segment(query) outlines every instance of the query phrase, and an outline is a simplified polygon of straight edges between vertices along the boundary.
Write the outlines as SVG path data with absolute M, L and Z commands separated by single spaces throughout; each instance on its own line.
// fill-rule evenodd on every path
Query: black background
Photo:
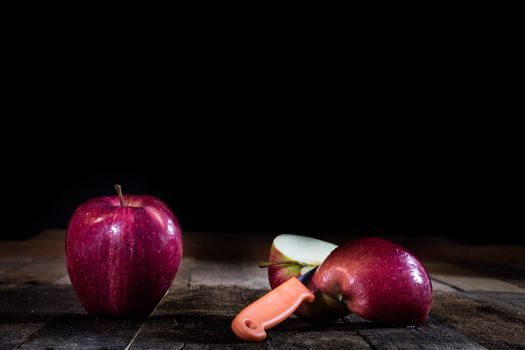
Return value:
M 8 60 L 3 65 L 2 141 L 4 212 L 2 239 L 22 239 L 48 227 L 65 227 L 75 208 L 89 197 L 113 194 L 113 183 L 121 183 L 125 192 L 158 195 L 175 211 L 184 231 L 306 233 L 322 237 L 325 232 L 422 236 L 439 235 L 470 243 L 524 243 L 523 127 L 517 118 L 524 116 L 517 88 L 519 54 L 511 36 L 512 22 L 505 27 L 450 19 L 422 17 L 414 21 L 388 21 L 373 15 L 358 24 L 357 19 L 331 16 L 271 18 L 253 15 L 220 17 L 210 8 L 190 12 L 163 9 L 152 4 L 115 3 L 87 9 L 79 5 L 34 8 L 12 23 L 2 55 Z

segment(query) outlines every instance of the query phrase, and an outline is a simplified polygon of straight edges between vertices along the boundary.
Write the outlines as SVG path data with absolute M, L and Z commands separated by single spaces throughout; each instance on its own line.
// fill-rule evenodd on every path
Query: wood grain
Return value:
M 192 272 L 194 268 L 194 258 L 185 256 L 182 260 L 179 269 L 173 282 L 171 288 L 181 289 L 185 289 L 189 288 L 191 277 Z
M 12 349 L 21 344 L 33 334 L 53 319 L 69 313 L 82 313 L 83 311 L 72 289 L 54 286 L 25 286 L 27 287 L 5 288 L 0 288 L 0 349 Z
M 14 257 L 10 258 L 6 258 L 0 259 L 0 279 L 5 274 L 18 268 L 28 264 L 31 262 L 31 258 L 25 257 L 20 258 Z
M 424 264 L 432 279 L 454 287 L 460 290 L 465 291 L 506 292 L 525 293 L 525 289 L 519 287 L 513 284 L 489 276 L 485 276 L 475 271 L 464 268 L 445 262 L 432 262 Z
M 433 291 L 438 291 L 453 292 L 458 291 L 458 289 L 445 283 L 439 281 L 434 279 L 431 279 L 431 280 Z
M 408 350 L 417 349 L 485 349 L 486 348 L 468 338 L 452 328 L 444 322 L 431 317 L 425 326 L 417 327 L 384 328 L 371 324 L 370 328 L 364 327 L 359 330 L 359 334 L 364 336 L 367 341 L 376 349 L 406 349 Z
M 238 288 L 214 288 L 210 287 L 195 290 L 181 289 L 175 290 L 169 294 L 161 304 L 144 324 L 135 338 L 131 347 L 133 349 L 166 349 L 179 348 L 190 349 L 194 348 L 215 349 L 219 348 L 236 349 L 268 349 L 267 343 L 249 344 L 241 342 L 233 333 L 230 325 L 233 318 L 244 306 Z
M 195 260 L 194 267 L 191 278 L 190 288 L 198 288 L 218 286 L 246 288 L 251 289 L 269 289 L 269 284 L 266 269 L 262 269 L 258 267 L 258 262 L 254 261 L 249 262 L 237 261 L 222 261 L 200 260 Z
M 393 330 L 389 333 L 382 330 L 370 330 L 362 333 L 367 341 L 376 349 L 395 350 L 399 349 L 410 350 L 424 350 L 428 349 L 443 350 L 461 349 L 468 350 L 478 350 L 486 348 L 471 341 L 457 332 L 448 332 L 441 329 L 434 329 L 433 326 L 429 326 L 423 330 L 418 332 L 414 332 L 403 330 Z
M 448 293 L 438 292 L 434 294 L 434 302 L 432 314 L 441 318 L 451 325 L 457 330 L 479 344 L 491 349 L 521 349 L 525 348 L 525 322 L 507 313 L 475 300 L 465 298 L 457 293 Z
M 62 316 L 52 320 L 39 330 L 23 343 L 20 349 L 111 349 L 125 349 L 131 341 L 141 326 L 143 322 L 142 320 L 125 320 L 99 319 L 83 314 L 73 314 Z
M 48 230 L 28 241 L 18 242 L 0 242 L 0 349 L 81 349 L 330 349 L 334 348 L 379 349 L 525 349 L 525 250 L 523 246 L 466 246 L 438 238 L 429 240 L 397 237 L 393 240 L 408 246 L 421 258 L 431 275 L 434 289 L 433 307 L 429 322 L 425 327 L 409 328 L 386 328 L 353 316 L 331 323 L 309 323 L 293 317 L 271 330 L 266 341 L 258 344 L 246 343 L 235 337 L 230 328 L 233 317 L 244 307 L 268 291 L 267 270 L 258 268 L 257 261 L 266 259 L 273 235 L 184 233 L 185 254 L 177 276 L 168 294 L 150 317 L 144 320 L 122 319 L 96 319 L 87 315 L 79 304 L 66 273 L 64 255 L 65 230 Z M 329 241 L 340 243 L 354 237 L 335 234 Z
M 523 293 L 490 292 L 471 292 L 469 293 L 459 293 L 462 297 L 479 301 L 484 305 L 503 312 L 520 320 L 525 321 L 525 294 Z
M 462 261 L 460 266 L 466 268 L 479 274 L 501 280 L 524 289 L 525 289 L 525 262 L 521 262 L 517 261 L 505 263 L 493 263 L 495 262 L 488 263 L 473 261 Z
M 65 256 L 61 255 L 53 258 L 44 258 L 35 260 L 28 264 L 22 266 L 4 274 L 1 278 L 2 283 L 7 284 L 28 284 L 32 285 L 51 284 L 59 280 L 67 275 L 65 260 Z

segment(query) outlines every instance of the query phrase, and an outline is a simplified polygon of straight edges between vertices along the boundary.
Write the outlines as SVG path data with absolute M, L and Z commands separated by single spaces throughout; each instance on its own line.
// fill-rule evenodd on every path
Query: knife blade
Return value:
M 319 266 L 317 266 L 298 277 L 298 280 L 308 288 L 313 293 L 317 292 L 319 290 L 318 289 L 312 281 L 311 282 L 313 276 L 317 270 Z
M 318 290 L 311 280 L 317 269 L 316 267 L 297 278 L 293 277 L 276 288 L 272 290 L 248 306 L 239 313 L 232 322 L 231 326 L 234 333 L 243 340 L 255 342 L 264 340 L 267 335 L 265 331 L 279 324 L 291 316 L 300 305 L 304 302 L 312 303 L 315 299 L 314 293 Z

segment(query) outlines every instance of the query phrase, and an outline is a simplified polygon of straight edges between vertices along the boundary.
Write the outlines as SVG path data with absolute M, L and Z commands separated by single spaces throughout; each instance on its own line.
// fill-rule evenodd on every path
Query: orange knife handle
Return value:
M 315 298 L 314 294 L 307 288 L 296 278 L 293 277 L 245 308 L 236 316 L 232 323 L 232 329 L 235 334 L 243 340 L 255 342 L 264 340 L 266 336 L 265 330 L 273 327 L 279 324 L 285 320 L 300 306 L 302 302 L 313 302 Z

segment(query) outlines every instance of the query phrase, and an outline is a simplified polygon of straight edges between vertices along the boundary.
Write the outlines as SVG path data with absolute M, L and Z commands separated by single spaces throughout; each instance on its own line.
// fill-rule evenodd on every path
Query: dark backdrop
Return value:
M 24 238 L 46 227 L 65 227 L 75 207 L 92 196 L 113 194 L 113 183 L 122 183 L 124 192 L 153 194 L 166 201 L 180 219 L 183 230 L 310 233 L 320 236 L 325 232 L 346 232 L 355 234 L 442 235 L 468 242 L 523 242 L 523 128 L 511 119 L 523 113 L 513 84 L 516 55 L 512 39 L 493 36 L 490 28 L 460 24 L 437 26 L 420 23 L 357 27 L 341 19 L 311 23 L 283 22 L 250 26 L 250 18 L 239 24 L 214 20 L 213 9 L 198 15 L 172 17 L 151 5 L 137 6 L 114 2 L 113 6 L 88 8 L 40 8 L 26 14 L 3 49 L 9 61 L 3 65 L 2 146 L 4 181 L 4 223 L 1 238 Z

